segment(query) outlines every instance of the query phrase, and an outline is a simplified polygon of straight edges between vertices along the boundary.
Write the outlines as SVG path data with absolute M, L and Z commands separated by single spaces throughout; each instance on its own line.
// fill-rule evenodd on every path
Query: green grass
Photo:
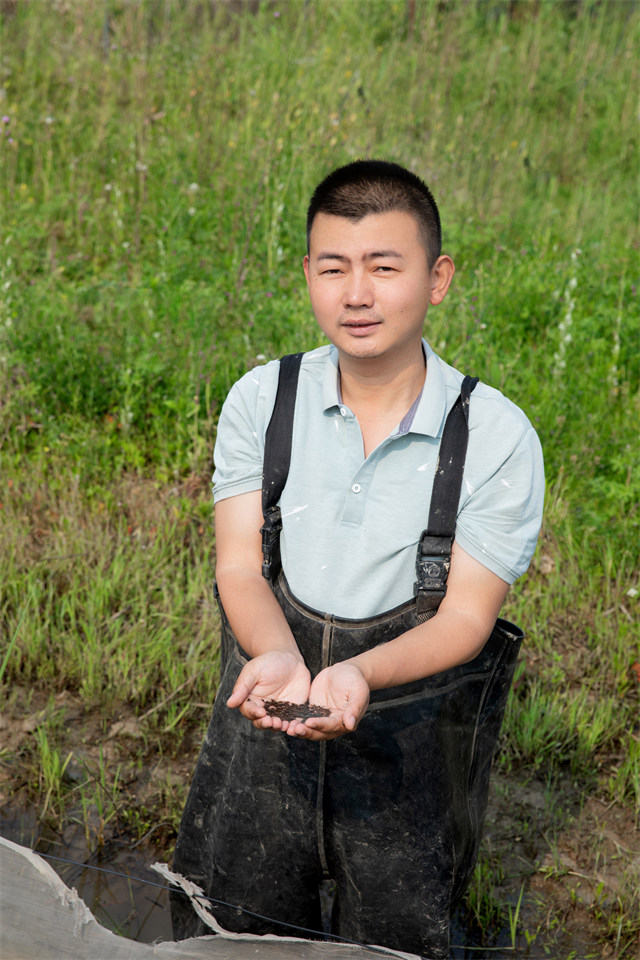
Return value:
M 640 810 L 638 640 L 638 356 L 637 89 L 640 16 L 637 3 L 416 3 L 413 21 L 405 2 L 163 3 L 4 3 L 0 17 L 0 526 L 0 683 L 50 694 L 68 689 L 107 718 L 123 703 L 139 717 L 145 744 L 178 756 L 188 730 L 199 729 L 217 684 L 217 618 L 211 594 L 215 558 L 208 481 L 217 417 L 229 386 L 252 364 L 323 342 L 309 308 L 302 273 L 305 207 L 314 184 L 331 168 L 361 155 L 398 159 L 426 178 L 440 204 L 446 248 L 458 270 L 445 304 L 429 313 L 425 334 L 443 358 L 505 391 L 531 417 L 544 445 L 548 489 L 545 528 L 530 572 L 511 592 L 505 612 L 529 633 L 504 732 L 501 768 L 556 776 L 567 771 L 584 790 Z M 60 810 L 65 791 L 55 790 L 68 754 L 61 738 L 47 727 L 37 742 L 44 780 L 34 793 L 46 807 Z M 175 822 L 183 794 L 168 782 L 159 794 Z

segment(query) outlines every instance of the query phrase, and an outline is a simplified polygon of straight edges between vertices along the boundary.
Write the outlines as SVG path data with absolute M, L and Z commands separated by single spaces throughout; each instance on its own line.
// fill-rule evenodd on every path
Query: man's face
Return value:
M 341 355 L 355 359 L 373 359 L 387 356 L 396 360 L 410 359 L 420 347 L 423 323 L 428 305 L 442 301 L 453 274 L 453 264 L 448 257 L 441 257 L 431 270 L 428 266 L 426 251 L 420 240 L 416 220 L 408 212 L 393 211 L 382 214 L 372 214 L 355 223 L 345 218 L 321 213 L 316 216 L 310 233 L 310 252 L 303 262 L 314 314 L 323 332 L 337 347 Z

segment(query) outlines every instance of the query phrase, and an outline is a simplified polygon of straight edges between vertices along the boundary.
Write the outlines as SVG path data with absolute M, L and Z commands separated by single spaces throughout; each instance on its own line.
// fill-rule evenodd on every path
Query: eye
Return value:
M 378 272 L 389 273 L 395 272 L 395 268 L 387 265 L 376 265 L 374 272 Z

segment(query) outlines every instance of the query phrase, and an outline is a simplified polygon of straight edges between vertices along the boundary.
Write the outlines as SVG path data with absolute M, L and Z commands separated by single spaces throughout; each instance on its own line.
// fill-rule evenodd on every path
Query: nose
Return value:
M 374 300 L 373 283 L 366 270 L 354 270 L 349 273 L 347 279 L 344 290 L 344 302 L 345 306 L 354 309 L 365 307 L 372 308 Z

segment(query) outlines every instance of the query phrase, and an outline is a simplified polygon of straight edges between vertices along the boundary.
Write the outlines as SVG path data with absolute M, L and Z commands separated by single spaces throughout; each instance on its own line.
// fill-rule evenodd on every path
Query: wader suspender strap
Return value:
M 281 357 L 278 386 L 273 413 L 266 433 L 262 483 L 262 507 L 264 523 L 261 529 L 263 560 L 262 575 L 269 580 L 275 579 L 280 567 L 280 555 L 279 542 L 282 525 L 281 513 L 278 503 L 286 482 L 290 465 L 294 411 L 300 365 L 303 353 Z
M 417 616 L 437 609 L 446 592 L 446 586 L 449 570 L 468 441 L 468 416 L 470 396 L 479 379 L 466 376 L 461 385 L 461 392 L 446 420 L 441 440 L 432 493 L 428 525 L 420 536 L 416 561 L 416 571 L 417 579 L 414 585 L 414 595 L 417 600 Z

